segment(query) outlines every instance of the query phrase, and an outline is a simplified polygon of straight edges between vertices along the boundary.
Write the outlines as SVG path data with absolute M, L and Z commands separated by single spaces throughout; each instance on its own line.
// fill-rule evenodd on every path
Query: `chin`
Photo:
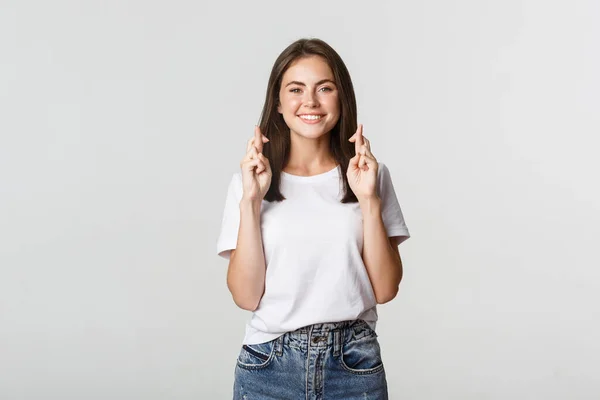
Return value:
M 327 125 L 311 125 L 301 123 L 288 124 L 288 127 L 294 132 L 304 137 L 311 138 L 317 138 L 322 136 L 326 134 L 332 130 L 335 127 L 335 123 L 331 126 Z
M 299 135 L 308 138 L 318 138 L 327 134 L 330 130 L 319 128 L 312 129 L 304 127 L 299 127 L 296 129 L 291 129 Z

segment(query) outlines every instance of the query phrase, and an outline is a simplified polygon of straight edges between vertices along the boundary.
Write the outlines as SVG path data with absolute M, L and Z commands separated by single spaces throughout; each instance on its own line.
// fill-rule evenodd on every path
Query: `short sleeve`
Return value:
M 222 257 L 228 260 L 230 259 L 231 251 L 236 248 L 240 219 L 240 212 L 239 205 L 242 195 L 242 186 L 240 173 L 234 173 L 229 184 L 222 216 L 221 228 L 217 243 L 217 254 Z
M 379 162 L 378 175 L 378 189 L 382 204 L 382 218 L 388 237 L 394 237 L 397 246 L 411 236 L 406 225 L 403 215 L 391 178 L 389 170 L 385 164 Z

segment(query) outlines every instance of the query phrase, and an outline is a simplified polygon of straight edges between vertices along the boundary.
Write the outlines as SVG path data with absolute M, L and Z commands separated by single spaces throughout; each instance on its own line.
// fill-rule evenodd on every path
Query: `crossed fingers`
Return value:
M 257 167 L 257 174 L 267 169 L 263 162 L 266 160 L 262 154 L 264 142 L 265 143 L 269 141 L 261 132 L 259 127 L 255 125 L 254 136 L 249 139 L 247 143 L 246 154 L 242 162 L 243 163 L 253 160 L 259 160 L 254 163 Z
M 359 123 L 357 130 L 353 136 L 349 140 L 355 142 L 355 154 L 360 157 L 358 168 L 364 169 L 366 162 L 365 157 L 374 160 L 376 160 L 371 151 L 371 147 L 370 142 L 367 138 L 363 136 L 363 125 Z

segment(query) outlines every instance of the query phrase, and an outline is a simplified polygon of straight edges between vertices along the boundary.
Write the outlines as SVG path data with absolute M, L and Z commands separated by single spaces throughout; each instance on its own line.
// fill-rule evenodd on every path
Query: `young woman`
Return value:
M 356 118 L 356 100 L 349 72 L 339 55 L 326 43 L 317 39 L 302 39 L 293 43 L 280 54 L 272 68 L 260 122 L 248 144 L 239 172 L 234 174 L 229 185 L 217 249 L 219 255 L 229 260 L 227 284 L 236 305 L 254 313 L 248 323 L 235 370 L 234 399 L 324 399 L 329 400 L 388 399 L 387 383 L 375 327 L 377 319 L 376 305 L 388 302 L 395 297 L 402 277 L 402 266 L 398 245 L 410 236 L 387 167 L 376 160 Z

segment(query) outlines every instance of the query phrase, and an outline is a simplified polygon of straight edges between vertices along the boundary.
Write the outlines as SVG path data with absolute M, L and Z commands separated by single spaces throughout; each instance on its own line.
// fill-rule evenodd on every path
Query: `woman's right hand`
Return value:
M 254 136 L 248 142 L 246 155 L 241 161 L 240 166 L 242 171 L 243 191 L 243 198 L 255 202 L 261 202 L 269 189 L 271 181 L 272 173 L 269 161 L 262 153 L 263 148 L 263 144 L 269 141 L 262 133 L 259 127 L 255 126 Z

